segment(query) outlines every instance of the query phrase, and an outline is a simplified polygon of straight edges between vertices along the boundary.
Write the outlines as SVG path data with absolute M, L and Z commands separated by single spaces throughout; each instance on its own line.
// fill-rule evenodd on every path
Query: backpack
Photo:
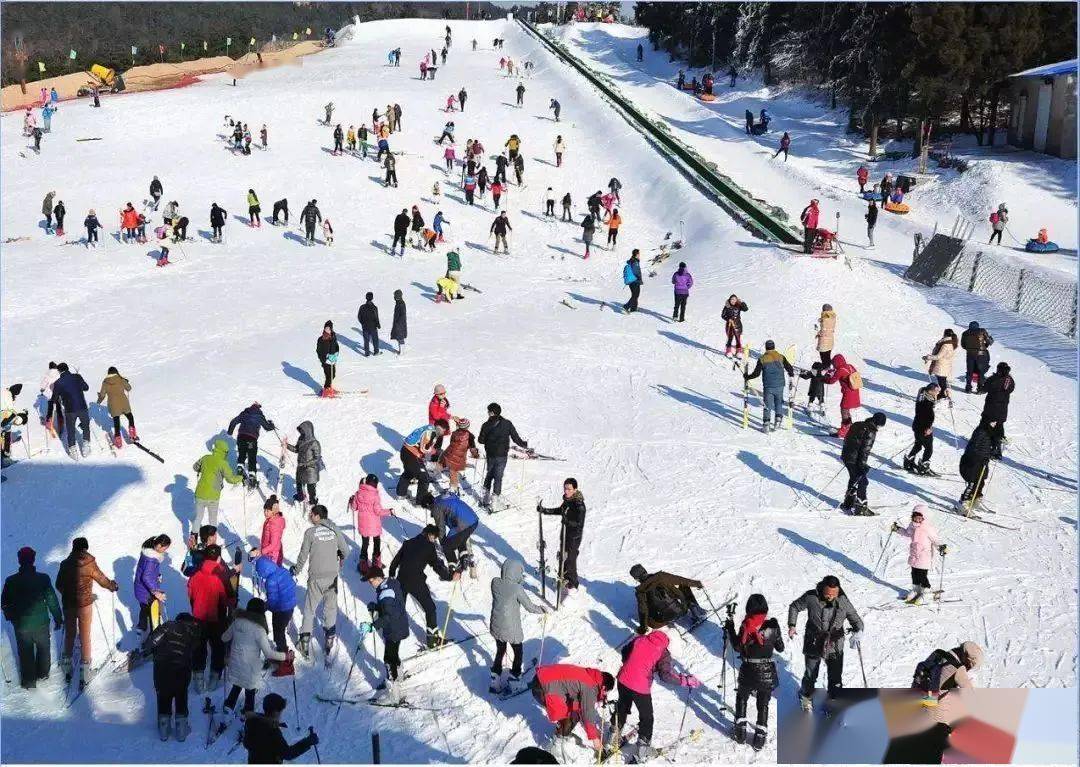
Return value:
M 936 648 L 928 657 L 917 665 L 913 677 L 912 688 L 921 690 L 925 692 L 936 692 L 941 690 L 941 674 L 946 664 L 952 665 L 958 668 L 962 666 L 959 660 L 950 652 Z
M 999 220 L 999 215 L 997 211 L 995 211 L 990 214 L 989 219 L 990 224 L 997 224 Z
M 848 382 L 852 389 L 859 390 L 862 388 L 863 384 L 861 376 L 859 372 L 853 368 L 852 369 L 848 377 Z
M 629 263 L 624 266 L 623 276 L 624 284 L 628 285 L 636 282 L 637 280 L 632 267 Z
M 662 623 L 669 623 L 685 615 L 688 609 L 681 593 L 677 590 L 673 590 L 659 584 L 649 590 L 647 596 L 647 612 L 650 619 Z

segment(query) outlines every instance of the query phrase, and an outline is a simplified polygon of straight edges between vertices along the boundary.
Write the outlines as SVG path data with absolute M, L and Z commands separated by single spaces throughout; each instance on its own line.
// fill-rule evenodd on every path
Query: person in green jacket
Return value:
M 447 271 L 446 276 L 460 284 L 460 273 L 462 269 L 461 261 L 459 253 L 453 250 L 448 252 L 447 257 Z
M 249 189 L 247 200 L 249 208 L 249 227 L 261 227 L 261 207 L 257 196 L 253 189 Z
M 198 459 L 192 467 L 199 476 L 195 491 L 195 514 L 193 530 L 197 530 L 201 527 L 204 513 L 208 513 L 210 525 L 217 527 L 217 518 L 220 494 L 225 481 L 231 484 L 239 484 L 241 479 L 234 471 L 228 461 L 228 443 L 223 439 L 217 439 L 213 445 L 212 452 Z
M 36 551 L 29 547 L 23 547 L 18 552 L 19 571 L 5 580 L 0 600 L 4 617 L 13 623 L 20 673 L 20 684 L 25 689 L 35 689 L 38 682 L 48 679 L 51 667 L 50 642 L 48 624 L 50 613 L 54 623 L 54 630 L 59 630 L 64 626 L 59 600 L 48 575 L 36 571 L 35 565 Z

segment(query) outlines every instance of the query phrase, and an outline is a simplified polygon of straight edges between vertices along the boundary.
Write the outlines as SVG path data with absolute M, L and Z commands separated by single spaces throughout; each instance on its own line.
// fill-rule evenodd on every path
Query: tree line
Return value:
M 652 45 L 688 62 L 689 66 L 727 73 L 733 67 L 739 72 L 760 71 L 766 85 L 783 85 L 811 90 L 833 109 L 843 106 L 849 111 L 849 129 L 868 136 L 871 154 L 876 154 L 879 135 L 912 136 L 918 153 L 924 125 L 933 125 L 935 130 L 968 132 L 991 145 L 1004 113 L 1008 76 L 1023 69 L 1076 57 L 1076 3 L 949 3 L 895 2 L 871 3 L 689 2 L 685 3 L 637 2 L 634 10 L 637 23 L 648 28 Z

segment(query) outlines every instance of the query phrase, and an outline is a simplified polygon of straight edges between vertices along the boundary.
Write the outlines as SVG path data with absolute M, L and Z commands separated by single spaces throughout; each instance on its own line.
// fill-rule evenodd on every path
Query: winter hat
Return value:
M 276 693 L 270 693 L 264 697 L 263 704 L 263 709 L 266 714 L 272 714 L 279 713 L 285 710 L 287 703 L 285 699 L 280 695 Z
M 969 324 L 969 330 L 976 330 L 980 328 L 979 322 L 975 321 L 971 321 Z
M 261 599 L 256 597 L 249 600 L 246 608 L 248 612 L 257 613 L 266 613 L 266 603 Z
M 280 502 L 276 494 L 272 494 L 272 495 L 268 497 L 264 503 L 264 510 L 268 510 L 272 508 Z
M 373 300 L 373 292 L 368 292 L 366 293 L 365 298 L 368 302 L 369 301 Z
M 686 263 L 684 262 L 680 262 L 678 268 L 681 270 L 686 269 Z
M 443 384 L 438 384 L 434 386 L 433 395 L 446 395 L 446 389 Z
M 872 416 L 872 420 L 875 425 L 880 428 L 884 426 L 887 422 L 887 418 L 885 414 L 881 412 L 877 412 Z
M 822 311 L 832 311 L 833 309 L 832 305 L 827 303 L 822 305 Z
M 369 473 L 362 482 L 366 485 L 374 487 L 377 487 L 379 483 L 379 479 L 375 474 Z
M 556 758 L 549 752 L 541 748 L 534 746 L 528 746 L 519 750 L 510 764 L 558 764 Z
M 17 551 L 17 559 L 20 566 L 29 566 L 34 564 L 36 556 L 36 551 L 32 548 L 28 546 L 24 546 Z
M 640 564 L 636 564 L 630 568 L 630 574 L 636 581 L 641 582 L 648 574 L 645 568 Z
M 615 680 L 614 676 L 607 672 L 602 672 L 602 686 L 603 690 L 608 691 L 614 689 L 615 685 Z
M 922 504 L 918 504 L 913 507 L 912 512 L 912 516 L 919 515 L 925 519 L 927 515 L 927 507 Z
M 9 387 L 9 390 L 13 398 L 18 396 L 21 393 L 23 386 L 21 383 L 16 383 Z
M 774 350 L 775 348 L 775 342 L 772 340 L 767 340 L 765 343 L 765 349 L 768 350 Z
M 466 430 L 470 428 L 471 422 L 466 418 L 456 418 L 456 424 L 457 428 Z
M 964 641 L 959 648 L 961 654 L 966 658 L 966 665 L 972 671 L 982 665 L 984 657 L 984 653 L 981 647 L 973 641 Z
M 402 291 L 400 289 L 396 289 L 393 293 L 393 296 L 395 300 L 397 300 L 402 299 L 403 295 Z

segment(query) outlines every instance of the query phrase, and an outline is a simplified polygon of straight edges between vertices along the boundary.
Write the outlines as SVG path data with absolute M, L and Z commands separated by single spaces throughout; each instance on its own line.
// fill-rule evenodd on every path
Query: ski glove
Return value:
M 691 689 L 695 689 L 701 686 L 701 682 L 695 676 L 688 674 L 682 674 L 679 678 L 680 685 Z
M 373 624 L 370 622 L 363 622 L 358 625 L 359 637 L 359 641 L 362 641 L 366 636 L 369 633 L 373 630 Z
M 899 532 L 902 528 L 897 522 L 893 522 L 892 525 L 892 529 L 891 527 L 892 532 Z
M 853 649 L 858 649 L 861 645 L 861 641 L 860 632 L 852 632 L 849 637 L 849 647 Z
M 942 557 L 944 557 L 947 553 L 947 545 L 942 543 L 939 547 L 939 552 Z
M 289 568 L 289 572 L 291 576 L 295 577 L 297 574 L 297 569 L 295 565 Z

